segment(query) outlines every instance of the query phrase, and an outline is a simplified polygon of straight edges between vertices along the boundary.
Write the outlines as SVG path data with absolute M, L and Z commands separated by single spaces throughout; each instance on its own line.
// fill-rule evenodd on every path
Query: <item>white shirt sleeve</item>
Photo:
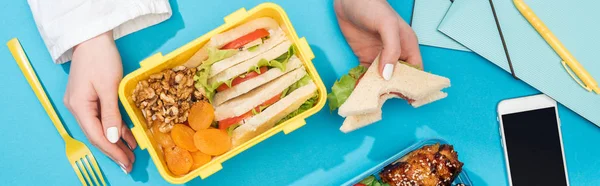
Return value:
M 169 18 L 172 14 L 168 0 L 28 0 L 29 5 L 32 12 L 38 29 L 55 63 L 60 64 L 71 60 L 72 54 L 72 48 L 82 42 L 108 31 L 113 30 L 113 34 L 115 39 L 119 38 L 134 32 L 161 22 Z

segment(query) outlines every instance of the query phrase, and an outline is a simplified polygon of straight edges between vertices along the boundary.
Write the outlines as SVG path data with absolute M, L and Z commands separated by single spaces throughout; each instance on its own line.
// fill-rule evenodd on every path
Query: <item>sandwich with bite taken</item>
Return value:
M 343 76 L 339 80 L 335 82 L 330 93 L 328 95 L 329 106 L 332 111 L 339 108 L 338 114 L 346 119 L 340 129 L 344 133 L 350 132 L 376 122 L 382 119 L 382 113 L 381 108 L 387 99 L 397 98 L 404 99 L 412 106 L 416 108 L 444 98 L 448 95 L 440 90 L 450 86 L 450 80 L 444 77 L 425 72 L 404 62 L 400 61 L 394 67 L 392 79 L 386 81 L 379 75 L 378 70 L 379 58 L 378 56 L 369 68 L 358 66 L 350 70 L 348 74 Z

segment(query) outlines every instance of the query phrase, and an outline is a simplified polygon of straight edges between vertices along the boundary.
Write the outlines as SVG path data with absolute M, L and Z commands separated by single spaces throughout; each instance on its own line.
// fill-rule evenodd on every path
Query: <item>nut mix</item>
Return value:
M 148 79 L 140 81 L 133 92 L 132 99 L 135 103 L 137 107 L 141 109 L 142 113 L 146 120 L 149 128 L 155 123 L 160 123 L 159 130 L 164 133 L 171 131 L 175 124 L 181 124 L 187 121 L 189 110 L 195 101 L 205 99 L 202 93 L 195 89 L 193 77 L 196 72 L 196 68 L 187 68 L 183 66 L 178 66 L 172 69 L 168 69 L 161 72 L 150 75 Z

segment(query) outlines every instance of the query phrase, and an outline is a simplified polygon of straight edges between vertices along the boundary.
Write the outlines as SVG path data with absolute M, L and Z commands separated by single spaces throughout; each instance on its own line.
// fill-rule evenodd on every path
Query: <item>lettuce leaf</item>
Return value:
M 385 183 L 384 183 L 376 178 L 374 175 L 371 175 L 371 176 L 364 178 L 362 181 L 358 182 L 360 183 L 367 186 L 389 186 L 389 184 Z
M 306 75 L 299 80 L 293 84 L 289 87 L 284 90 L 281 96 L 281 98 L 285 97 L 287 95 L 297 89 L 312 82 L 312 80 L 309 75 Z
M 409 63 L 407 62 L 401 61 L 397 61 L 400 63 L 408 66 L 419 70 L 423 70 L 424 69 L 420 67 Z
M 283 63 L 276 60 L 273 60 L 269 61 L 265 59 L 260 59 L 256 66 L 251 67 L 248 71 L 249 72 L 256 71 L 254 72 L 260 73 L 260 68 L 265 66 L 268 67 L 277 68 L 281 70 L 281 71 L 285 71 L 285 66 Z
M 220 50 L 216 48 L 207 48 L 208 54 L 208 58 L 204 61 L 197 68 L 198 70 L 195 76 L 194 75 L 195 86 L 197 89 L 204 88 L 208 98 L 211 102 L 213 96 L 218 85 L 208 85 L 208 79 L 210 68 L 213 64 L 226 58 L 230 57 L 234 55 L 239 51 L 235 50 Z
M 314 95 L 305 102 L 296 110 L 286 116 L 277 122 L 275 125 L 276 126 L 296 116 L 313 107 L 315 106 L 318 101 L 318 93 L 315 93 Z
M 352 78 L 357 79 L 361 76 L 366 72 L 367 68 L 361 65 L 360 65 L 356 67 L 351 69 L 350 70 L 348 74 L 348 76 L 349 74 Z
M 240 124 L 234 124 L 230 126 L 229 126 L 226 131 L 227 131 L 228 135 L 231 136 L 234 130 L 240 126 Z
M 247 50 L 251 52 L 253 52 L 257 50 L 260 45 L 261 44 L 257 45 L 256 45 L 248 48 Z
M 287 52 L 278 57 L 274 59 L 269 61 L 270 60 L 263 59 L 259 60 L 259 61 L 256 66 L 251 67 L 248 71 L 249 72 L 255 71 L 256 72 L 260 72 L 259 68 L 266 66 L 272 68 L 277 68 L 281 70 L 281 71 L 285 71 L 287 63 L 291 57 L 295 55 L 297 51 L 295 45 L 291 45 Z
M 366 72 L 367 68 L 360 65 L 354 68 L 349 71 L 348 75 L 343 75 L 339 80 L 335 82 L 331 89 L 331 92 L 327 96 L 329 103 L 329 107 L 331 111 L 332 111 L 340 107 L 348 98 L 354 89 L 357 81 L 362 75 Z

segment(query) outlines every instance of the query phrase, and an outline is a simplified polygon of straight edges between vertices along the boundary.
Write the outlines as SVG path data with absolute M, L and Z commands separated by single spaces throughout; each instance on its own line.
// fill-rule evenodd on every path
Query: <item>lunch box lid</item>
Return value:
M 305 125 L 305 119 L 319 111 L 324 107 L 326 100 L 326 89 L 312 62 L 314 55 L 305 38 L 299 38 L 294 29 L 289 18 L 285 12 L 279 5 L 272 3 L 263 3 L 247 11 L 244 7 L 223 18 L 224 24 L 209 32 L 186 44 L 164 56 L 159 52 L 147 58 L 140 62 L 140 68 L 125 76 L 120 83 L 118 92 L 119 98 L 125 109 L 133 124 L 131 130 L 141 150 L 147 149 L 159 172 L 166 181 L 176 184 L 181 184 L 189 181 L 198 176 L 203 179 L 208 177 L 223 168 L 222 163 L 251 147 L 272 136 L 282 131 L 287 134 Z M 157 154 L 160 150 L 155 142 L 151 137 L 151 133 L 145 124 L 145 120 L 140 110 L 135 105 L 131 97 L 133 91 L 140 80 L 147 79 L 151 74 L 183 64 L 213 36 L 228 30 L 236 26 L 260 17 L 270 17 L 276 20 L 286 34 L 287 38 L 295 44 L 298 50 L 296 55 L 299 57 L 308 73 L 317 87 L 317 91 L 319 95 L 318 101 L 314 107 L 276 126 L 239 146 L 236 147 L 224 154 L 213 158 L 210 162 L 195 170 L 190 171 L 189 173 L 183 176 L 176 176 L 170 173 L 164 161 L 162 154 Z
M 384 161 L 371 168 L 343 184 L 345 186 L 351 186 L 361 181 L 369 176 L 374 175 L 378 175 L 384 168 L 386 166 L 394 162 L 403 157 L 409 153 L 422 147 L 426 145 L 433 145 L 438 143 L 441 144 L 449 144 L 448 142 L 442 139 L 432 138 L 433 139 L 428 139 L 420 141 L 408 147 Z M 466 172 L 464 166 L 461 172 L 458 177 L 454 180 L 453 184 L 461 183 L 467 186 L 472 186 L 471 180 Z

